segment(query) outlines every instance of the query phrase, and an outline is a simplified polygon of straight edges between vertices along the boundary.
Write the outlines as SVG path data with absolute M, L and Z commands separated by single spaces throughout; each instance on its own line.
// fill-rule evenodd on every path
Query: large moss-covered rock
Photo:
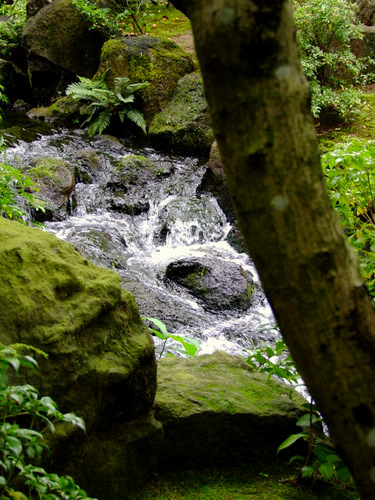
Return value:
M 206 355 L 188 359 L 174 358 L 163 358 L 158 365 L 158 389 L 156 397 L 156 417 L 164 426 L 164 440 L 161 457 L 161 463 L 186 467 L 225 464 L 231 465 L 245 461 L 274 459 L 277 448 L 286 437 L 297 430 L 295 424 L 300 415 L 306 411 L 300 405 L 306 401 L 289 386 L 273 380 L 268 381 L 265 375 L 254 371 L 243 358 L 231 356 L 218 350 L 212 355 Z
M 152 468 L 161 437 L 161 427 L 153 418 L 152 409 L 156 387 L 156 369 L 153 342 L 141 319 L 133 297 L 121 288 L 119 276 L 112 271 L 94 266 L 71 246 L 48 233 L 0 218 L 0 341 L 5 344 L 19 342 L 32 345 L 48 353 L 48 360 L 39 359 L 39 371 L 27 374 L 27 381 L 38 387 L 42 395 L 51 395 L 63 411 L 73 411 L 86 420 L 87 435 L 64 428 L 59 433 L 52 459 L 55 470 L 72 475 L 90 494 L 103 500 L 128 499 L 130 490 L 140 483 Z
M 191 56 L 175 43 L 169 40 L 146 36 L 137 36 L 139 37 L 110 40 L 103 45 L 98 75 L 103 75 L 108 85 L 113 86 L 114 79 L 118 77 L 128 77 L 132 83 L 143 82 L 149 82 L 150 86 L 141 91 L 142 99 L 137 105 L 143 112 L 148 123 L 170 100 L 178 80 L 183 76 L 194 71 L 194 64 Z
M 49 98 L 57 96 L 74 79 L 76 74 L 81 76 L 92 77 L 97 69 L 100 57 L 100 53 L 104 40 L 100 32 L 92 29 L 89 22 L 82 13 L 77 10 L 69 0 L 54 0 L 28 19 L 24 27 L 23 34 L 24 42 L 28 55 L 29 73 L 38 103 L 48 102 Z
M 160 113 L 155 116 L 150 126 L 149 135 L 152 143 L 156 148 L 165 150 L 205 156 L 208 155 L 212 144 L 214 140 L 207 104 L 204 93 L 202 76 L 198 73 L 193 73 L 183 77 L 178 83 L 171 101 Z

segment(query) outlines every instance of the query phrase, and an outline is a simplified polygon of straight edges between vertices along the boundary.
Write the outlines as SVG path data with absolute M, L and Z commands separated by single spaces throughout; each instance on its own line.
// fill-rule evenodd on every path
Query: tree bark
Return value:
M 172 0 L 173 4 L 190 17 L 214 130 L 218 143 L 227 180 L 240 227 L 250 255 L 254 262 L 282 333 L 296 363 L 329 428 L 333 440 L 352 472 L 362 499 L 375 499 L 375 315 L 365 287 L 362 283 L 357 259 L 346 240 L 329 200 L 322 173 L 314 125 L 310 112 L 309 89 L 300 65 L 291 4 L 284 0 Z

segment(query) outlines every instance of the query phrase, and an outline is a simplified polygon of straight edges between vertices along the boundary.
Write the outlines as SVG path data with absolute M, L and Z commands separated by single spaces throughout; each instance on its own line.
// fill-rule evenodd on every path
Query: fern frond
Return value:
M 127 104 L 129 103 L 133 103 L 135 98 L 134 95 L 128 95 L 128 96 L 124 98 L 122 95 L 118 94 L 116 94 L 117 99 L 123 103 Z
M 142 129 L 145 134 L 146 132 L 146 123 L 145 119 L 143 115 L 140 111 L 133 109 L 129 110 L 126 114 L 127 118 L 137 125 Z
M 114 79 L 114 88 L 117 95 L 117 93 L 124 94 L 129 94 L 129 92 L 127 90 L 130 80 L 128 77 L 118 77 Z
M 111 118 L 111 112 L 107 110 L 99 114 L 99 115 L 96 120 L 91 123 L 88 128 L 88 133 L 91 137 L 98 133 L 99 135 L 109 126 Z
M 69 85 L 66 90 L 66 95 L 71 96 L 75 99 L 79 100 L 90 101 L 94 101 L 105 102 L 113 98 L 113 92 L 110 91 L 103 82 L 95 82 L 87 78 L 83 77 L 79 77 L 79 81 Z
M 75 82 L 71 84 L 67 87 L 66 92 L 67 95 L 71 95 L 77 88 L 80 89 L 84 89 L 91 90 L 97 87 L 97 86 L 91 79 L 83 77 L 77 77 L 79 78 L 79 82 Z
M 145 82 L 141 83 L 137 83 L 128 85 L 127 88 L 128 92 L 133 93 L 144 88 L 148 87 L 151 84 L 148 82 Z

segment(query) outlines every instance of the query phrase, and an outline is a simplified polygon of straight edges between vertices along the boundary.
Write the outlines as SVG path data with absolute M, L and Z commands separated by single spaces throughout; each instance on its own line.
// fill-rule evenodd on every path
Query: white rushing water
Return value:
M 196 193 L 206 167 L 196 159 L 162 155 L 150 149 L 135 150 L 118 140 L 102 137 L 89 140 L 82 132 L 61 131 L 49 136 L 44 136 L 30 143 L 20 141 L 7 151 L 10 163 L 28 165 L 32 159 L 44 157 L 62 158 L 75 170 L 82 167 L 82 151 L 93 153 L 97 159 L 97 167 L 91 183 L 77 183 L 71 196 L 73 208 L 70 215 L 63 220 L 47 222 L 45 228 L 60 238 L 71 242 L 98 265 L 114 268 L 122 277 L 125 288 L 129 288 L 138 297 L 141 314 L 150 317 L 156 317 L 166 323 L 170 332 L 188 335 L 201 341 L 201 353 L 210 353 L 218 349 L 233 353 L 242 354 L 260 341 L 274 335 L 274 331 L 259 333 L 260 325 L 273 323 L 273 315 L 261 289 L 256 272 L 248 256 L 244 253 L 239 253 L 229 245 L 226 239 L 231 227 L 214 196 Z M 254 300 L 248 310 L 209 311 L 184 288 L 166 283 L 164 277 L 166 267 L 171 263 L 189 257 L 207 257 L 225 262 L 237 263 L 253 278 L 255 285 Z M 116 169 L 123 158 L 135 154 L 145 156 L 160 166 L 160 171 L 169 173 L 144 183 L 138 188 L 131 186 L 124 195 L 135 206 L 140 203 L 149 208 L 134 214 L 123 213 L 111 208 L 114 195 L 118 201 L 120 195 L 108 186 L 108 181 L 116 175 Z M 148 294 L 154 298 L 148 307 L 143 297 Z

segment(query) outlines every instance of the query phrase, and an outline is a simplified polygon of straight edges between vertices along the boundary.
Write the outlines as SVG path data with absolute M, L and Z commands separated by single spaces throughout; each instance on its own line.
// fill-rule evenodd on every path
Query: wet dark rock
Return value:
M 221 160 L 216 140 L 212 145 L 209 160 L 206 166 L 206 170 L 203 176 L 200 184 L 197 189 L 197 194 L 204 194 L 211 193 L 216 199 L 220 207 L 225 214 L 228 220 L 233 226 L 227 237 L 228 243 L 239 252 L 246 252 L 246 250 L 241 232 L 240 232 L 225 177 L 225 175 Z
M 169 332 L 173 333 L 178 329 L 183 327 L 185 335 L 189 335 L 189 327 L 194 330 L 202 319 L 198 311 L 191 311 L 181 307 L 181 302 L 167 294 L 163 291 L 157 288 L 152 287 L 142 283 L 127 279 L 127 275 L 126 270 L 118 272 L 122 278 L 123 287 L 134 295 L 135 299 L 140 311 L 141 316 L 157 318 L 162 318 Z
M 10 103 L 12 103 L 19 99 L 29 102 L 31 102 L 33 98 L 27 72 L 27 65 L 25 69 L 21 55 L 21 60 L 18 65 L 15 61 L 6 61 L 0 58 L 0 83 L 4 88 Z
M 30 162 L 27 173 L 36 184 L 38 191 L 37 196 L 45 205 L 46 212 L 35 214 L 37 220 L 43 222 L 47 220 L 60 220 L 66 217 L 69 205 L 69 197 L 73 190 L 75 185 L 75 181 L 72 169 L 64 160 L 52 158 L 41 158 Z
M 218 147 L 216 140 L 212 145 L 209 160 L 206 166 L 206 170 L 204 174 L 201 182 L 197 189 L 197 193 L 202 194 L 210 193 L 215 196 L 220 207 L 227 217 L 230 223 L 234 223 L 236 218 L 227 185 Z
M 128 201 L 127 197 L 116 196 L 111 196 L 107 206 L 112 210 L 122 213 L 130 215 L 139 215 L 148 211 L 150 207 L 149 201 L 136 201 L 133 204 L 130 198 Z
M 169 236 L 173 241 L 177 237 L 180 243 L 188 244 L 199 243 L 206 241 L 218 241 L 223 238 L 225 231 L 225 227 L 223 215 L 218 206 L 212 203 L 211 199 L 207 196 L 191 197 L 187 205 L 183 196 L 177 196 L 172 200 L 159 212 L 159 224 L 156 229 L 154 235 L 154 240 L 155 244 L 164 244 Z M 204 214 L 205 224 L 201 225 L 199 222 Z
M 22 99 L 18 99 L 13 103 L 12 107 L 12 111 L 19 112 L 26 112 L 30 110 L 31 109 L 31 105 L 23 100 Z
M 130 155 L 123 158 L 116 168 L 111 178 L 107 183 L 107 186 L 115 190 L 123 190 L 127 191 L 131 186 L 134 186 L 138 189 L 143 186 L 147 186 L 150 182 L 155 181 L 164 177 L 168 177 L 173 171 L 173 164 L 166 162 L 154 162 L 144 156 L 138 155 Z
M 74 165 L 75 177 L 76 181 L 81 183 L 90 184 L 96 179 L 100 176 L 101 166 L 101 159 L 99 154 L 94 151 L 87 149 L 83 149 L 75 152 L 75 161 Z
M 103 36 L 99 31 L 91 29 L 90 23 L 81 12 L 79 12 L 69 0 L 55 0 L 39 10 L 40 4 L 35 7 L 36 14 L 28 18 L 23 30 L 23 40 L 28 56 L 28 69 L 32 83 L 33 92 L 38 104 L 46 104 L 53 97 L 58 97 L 60 93 L 65 91 L 67 85 L 76 79 L 76 75 L 92 77 L 96 71 L 99 63 L 101 48 L 104 42 Z M 31 14 L 35 10 L 29 9 Z
M 253 281 L 238 264 L 222 261 L 218 259 L 203 258 L 199 259 L 193 258 L 176 261 L 168 265 L 165 274 L 165 279 L 184 287 L 194 296 L 202 301 L 204 307 L 214 311 L 237 309 L 244 310 L 250 308 L 253 289 Z
M 110 269 L 126 269 L 126 262 L 128 257 L 127 248 L 127 244 L 120 232 L 113 229 L 107 230 L 101 225 L 92 224 L 86 227 L 72 228 L 69 234 L 69 242 L 84 256 L 96 265 Z

